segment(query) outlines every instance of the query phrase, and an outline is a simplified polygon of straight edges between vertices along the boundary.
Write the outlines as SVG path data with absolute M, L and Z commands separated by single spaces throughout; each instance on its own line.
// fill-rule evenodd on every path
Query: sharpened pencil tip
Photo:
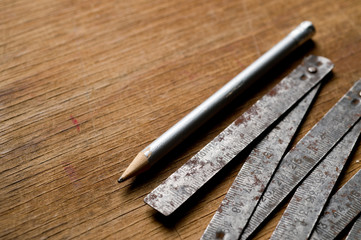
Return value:
M 121 177 L 118 179 L 118 183 L 120 183 L 126 180 Z

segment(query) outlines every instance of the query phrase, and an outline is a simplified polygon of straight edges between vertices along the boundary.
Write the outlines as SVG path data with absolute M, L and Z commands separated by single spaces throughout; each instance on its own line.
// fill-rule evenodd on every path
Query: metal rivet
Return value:
M 222 231 L 217 231 L 216 234 L 216 239 L 223 239 L 225 235 L 226 234 Z
M 351 102 L 352 105 L 355 105 L 359 103 L 360 101 L 357 99 L 353 99 Z
M 317 72 L 317 68 L 315 67 L 311 67 L 313 66 L 309 67 L 308 66 L 308 70 L 307 68 L 308 72 L 312 73 L 316 73 Z

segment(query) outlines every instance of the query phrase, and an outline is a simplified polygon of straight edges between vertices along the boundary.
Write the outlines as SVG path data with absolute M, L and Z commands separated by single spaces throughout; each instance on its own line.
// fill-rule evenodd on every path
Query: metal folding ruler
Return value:
M 297 189 L 297 190 L 288 206 L 271 238 L 272 240 L 285 239 L 295 239 L 299 236 L 305 239 L 310 237 L 319 217 L 334 186 L 345 164 L 359 137 L 361 130 L 361 121 L 359 121 L 352 129 L 331 151 L 325 158 L 310 174 Z
M 360 215 L 355 222 L 352 227 L 346 239 L 347 240 L 356 240 L 360 238 L 361 234 L 361 215 Z
M 263 97 L 180 168 L 145 198 L 145 202 L 163 214 L 168 215 L 174 211 L 217 173 L 250 143 L 258 142 L 248 158 L 205 232 L 202 239 L 235 239 L 248 237 L 274 210 L 307 176 L 317 165 L 323 159 L 330 161 L 337 158 L 337 149 L 343 154 L 341 160 L 334 164 L 338 170 L 332 173 L 326 173 L 334 177 L 320 181 L 320 186 L 330 185 L 329 192 L 325 194 L 327 199 L 345 161 L 344 157 L 349 155 L 360 133 L 360 126 L 361 106 L 360 102 L 361 80 L 356 84 L 306 135 L 298 144 L 285 155 L 286 151 L 291 140 L 307 111 L 318 90 L 320 81 L 332 70 L 333 64 L 326 58 L 315 56 L 310 56 L 299 66 Z M 319 209 L 314 209 L 312 213 L 316 218 L 311 225 L 312 231 L 323 208 L 324 202 Z M 289 220 L 285 218 L 284 225 L 280 224 L 278 228 L 280 233 L 289 231 L 284 227 Z M 309 178 L 313 175 L 319 176 L 317 171 L 313 171 Z M 316 198 L 312 201 L 321 201 Z M 276 240 L 278 235 L 273 235 Z
M 310 239 L 333 239 L 356 217 L 360 214 L 361 210 L 361 170 L 359 170 L 337 193 L 333 195 L 321 216 Z M 355 236 L 356 231 L 360 231 L 360 226 L 359 222 L 356 222 L 354 228 L 351 232 L 349 237 Z M 355 239 L 361 239 L 359 234 L 358 238 Z

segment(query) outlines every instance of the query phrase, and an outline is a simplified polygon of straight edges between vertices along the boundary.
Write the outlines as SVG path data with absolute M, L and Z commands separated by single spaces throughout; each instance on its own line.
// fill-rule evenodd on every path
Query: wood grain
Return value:
M 361 76 L 361 0 L 317 0 L 224 1 L 210 0 L 188 1 L 144 0 L 122 1 L 69 0 L 45 1 L 4 0 L 0 2 L 0 152 L 1 156 L 0 177 L 0 239 L 74 238 L 87 239 L 196 239 L 200 237 L 240 168 L 242 163 L 235 163 L 171 218 L 162 217 L 143 203 L 143 197 L 165 179 L 274 85 L 306 56 L 311 53 L 327 57 L 335 63 L 334 75 L 323 88 L 296 140 L 301 138 Z M 118 184 L 117 179 L 138 152 L 275 44 L 303 20 L 312 20 L 317 30 L 313 44 L 308 44 L 275 69 L 247 94 L 241 97 L 168 155 L 150 171 L 133 180 Z M 341 185 L 361 168 L 361 149 L 359 145 L 342 179 Z M 282 213 L 282 209 L 257 235 L 255 239 L 265 239 L 270 236 Z

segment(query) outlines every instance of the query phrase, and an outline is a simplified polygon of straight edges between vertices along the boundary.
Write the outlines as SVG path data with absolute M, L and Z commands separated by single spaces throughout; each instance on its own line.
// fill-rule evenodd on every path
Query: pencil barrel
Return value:
M 235 77 L 187 115 L 148 146 L 143 151 L 149 162 L 151 164 L 155 162 L 162 157 L 176 146 L 229 103 L 246 90 L 272 68 L 282 60 L 295 49 L 313 36 L 315 32 L 315 29 L 312 23 L 308 21 L 304 21 L 290 33 L 273 47 Z

